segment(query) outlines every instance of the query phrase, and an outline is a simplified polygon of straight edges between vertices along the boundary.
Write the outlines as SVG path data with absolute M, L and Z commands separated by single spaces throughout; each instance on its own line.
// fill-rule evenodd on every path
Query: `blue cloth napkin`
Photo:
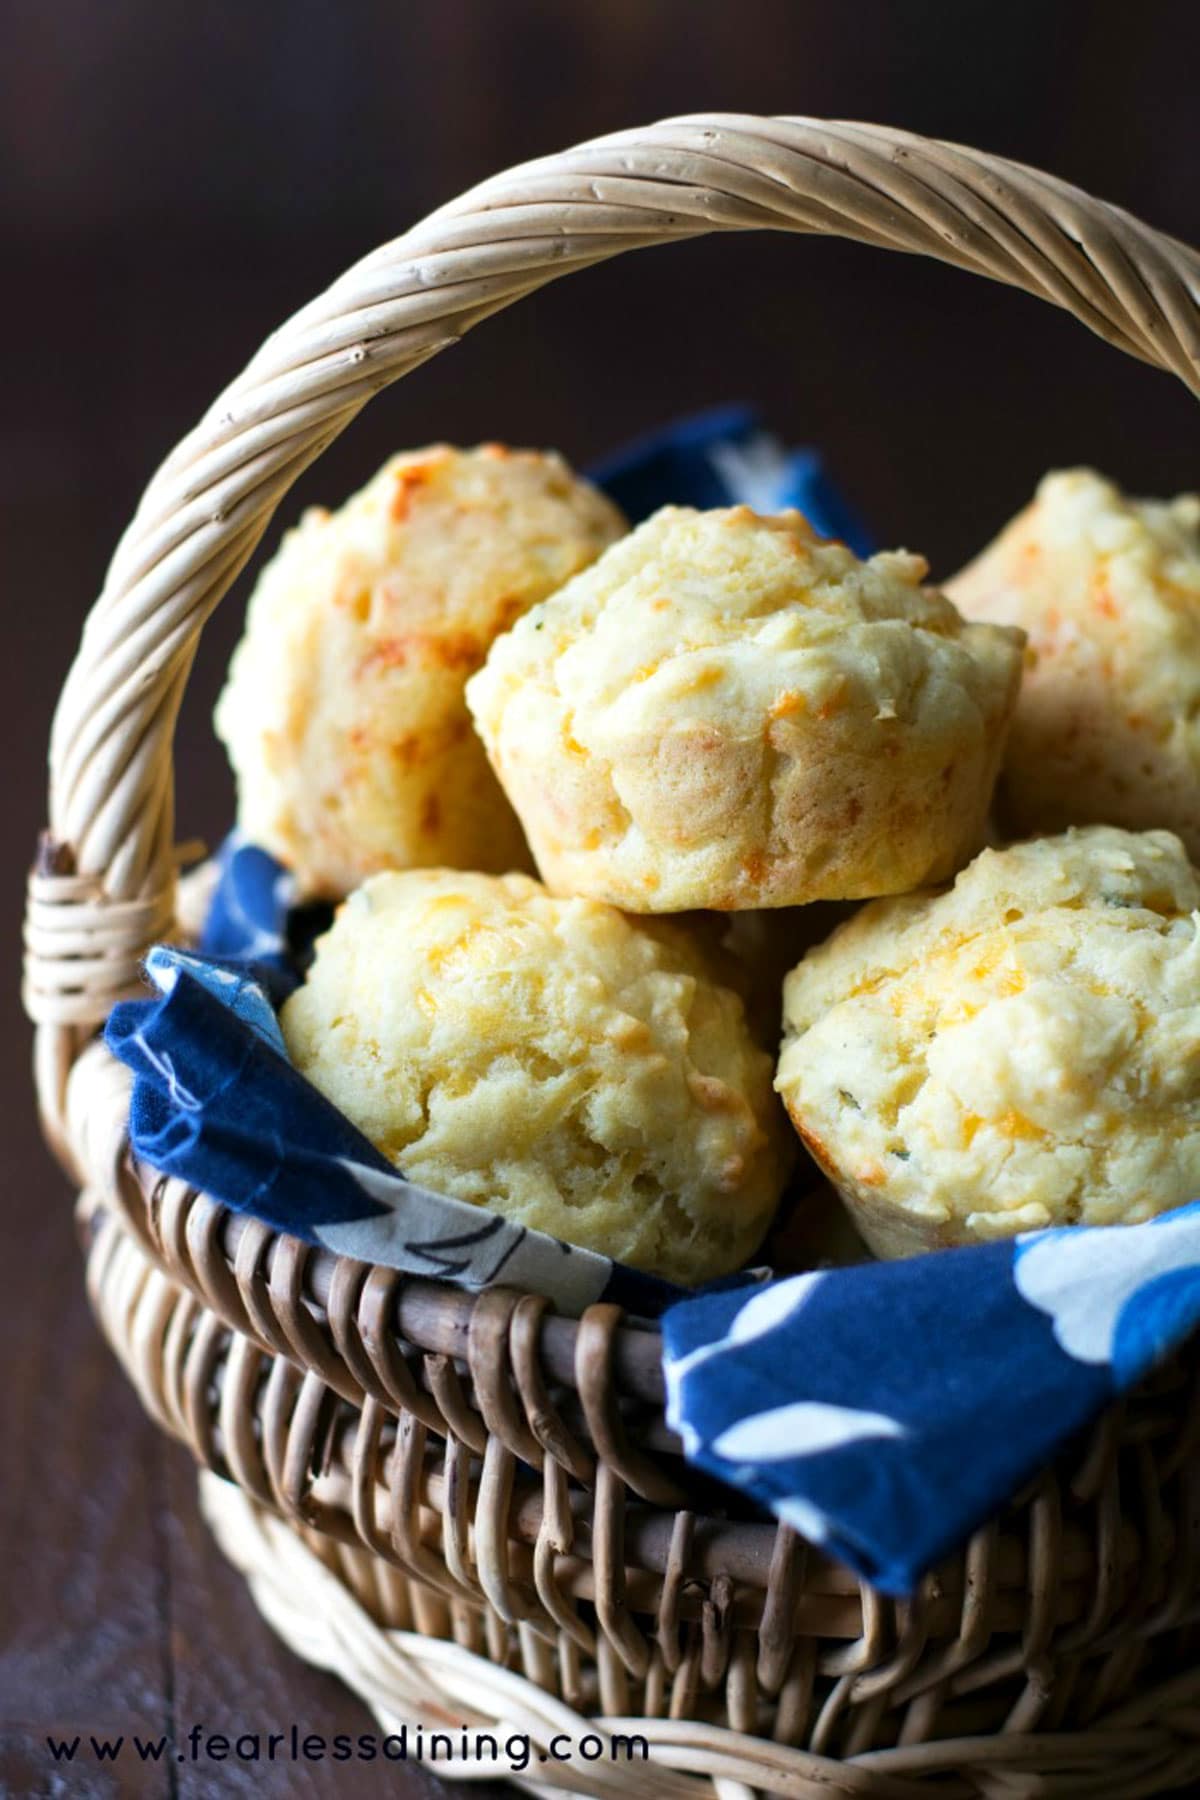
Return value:
M 687 1459 L 770 1508 L 781 1519 L 885 1591 L 901 1595 L 996 1511 L 1115 1396 L 1135 1383 L 1200 1325 L 1200 1202 L 1138 1226 L 1050 1229 L 1001 1243 L 794 1276 L 759 1288 L 697 1294 L 667 1311 L 662 1321 L 669 1422 L 681 1433 Z
M 588 473 L 635 525 L 663 505 L 679 504 L 710 508 L 743 503 L 764 514 L 797 507 L 821 535 L 842 540 L 860 556 L 869 556 L 877 546 L 865 526 L 830 479 L 819 454 L 811 449 L 789 449 L 762 427 L 758 414 L 746 406 L 728 405 L 702 411 L 645 436 L 589 468 Z
M 207 959 L 233 959 L 240 965 L 253 965 L 260 980 L 280 1003 L 300 981 L 292 934 L 292 916 L 295 910 L 296 888 L 294 878 L 277 859 L 235 830 L 228 835 L 216 856 L 218 876 L 202 929 L 200 950 Z M 323 908 L 327 919 L 332 909 Z
M 216 855 L 217 877 L 197 946 L 203 958 L 251 968 L 258 983 L 276 1007 L 299 985 L 316 937 L 332 923 L 334 907 L 326 902 L 297 904 L 295 879 L 273 855 L 245 838 L 237 828 L 228 834 Z

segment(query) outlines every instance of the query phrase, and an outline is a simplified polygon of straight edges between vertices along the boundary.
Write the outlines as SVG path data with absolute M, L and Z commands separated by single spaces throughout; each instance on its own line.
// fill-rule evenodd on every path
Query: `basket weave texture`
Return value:
M 1116 346 L 1200 389 L 1200 256 L 1114 208 L 1021 165 L 874 126 L 716 115 L 675 121 L 591 143 L 491 180 L 360 262 L 276 333 L 157 472 L 117 550 L 62 694 L 52 733 L 49 824 L 28 892 L 25 998 L 35 1024 L 38 1097 L 49 1142 L 79 1181 L 90 1293 L 99 1318 L 150 1412 L 204 1464 L 205 1509 L 273 1624 L 303 1653 L 343 1673 L 386 1720 L 522 1721 L 537 1743 L 599 1717 L 614 1731 L 636 1719 L 652 1741 L 653 1763 L 541 1765 L 525 1785 L 680 1796 L 1151 1795 L 1200 1777 L 1200 1378 L 1190 1352 L 1110 1415 L 905 1603 L 890 1600 L 686 1469 L 664 1419 L 658 1337 L 595 1305 L 578 1323 L 555 1318 L 542 1297 L 498 1289 L 477 1297 L 313 1250 L 132 1163 L 127 1142 L 129 1079 L 94 1034 L 115 1001 L 139 992 L 139 959 L 181 916 L 171 762 L 172 731 L 202 624 L 254 551 L 280 497 L 375 392 L 461 337 L 472 325 L 557 276 L 632 249 L 718 230 L 776 228 L 923 253 L 1049 299 Z

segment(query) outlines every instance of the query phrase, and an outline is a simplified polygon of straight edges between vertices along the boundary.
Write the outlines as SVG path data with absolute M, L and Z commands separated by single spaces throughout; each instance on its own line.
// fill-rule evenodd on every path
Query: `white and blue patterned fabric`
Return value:
M 1007 1242 L 803 1274 L 761 1286 L 701 1293 L 668 1311 L 662 1321 L 669 1422 L 681 1435 L 688 1460 L 763 1504 L 804 1536 L 887 1592 L 907 1595 L 925 1573 L 991 1516 L 1119 1393 L 1135 1383 L 1200 1325 L 1200 1201 L 1139 1226 L 1050 1229 Z
M 238 829 L 228 835 L 216 856 L 218 878 L 208 906 L 199 946 L 204 957 L 254 965 L 259 977 L 280 1002 L 300 981 L 294 943 L 295 879 L 273 855 L 248 841 Z M 331 919 L 333 909 L 322 907 L 323 923 Z

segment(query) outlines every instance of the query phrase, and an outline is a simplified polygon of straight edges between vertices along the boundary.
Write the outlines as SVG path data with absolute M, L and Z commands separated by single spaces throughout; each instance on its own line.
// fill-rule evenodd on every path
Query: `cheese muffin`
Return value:
M 466 710 L 462 689 L 498 632 L 595 558 L 625 527 L 617 510 L 555 455 L 486 446 L 466 452 L 440 446 L 395 457 L 338 512 L 309 509 L 258 579 L 215 721 L 238 778 L 238 821 L 244 833 L 294 870 L 303 897 L 340 898 L 369 874 L 383 869 L 448 864 L 499 870 L 530 865 L 521 830 L 495 782 Z
M 1002 820 L 1014 835 L 1062 829 L 1066 824 L 1098 821 L 1140 828 L 1160 826 L 1177 831 L 1193 857 L 1200 858 L 1200 496 L 1186 495 L 1171 501 L 1135 500 L 1089 469 L 1047 475 L 1032 502 L 946 590 L 967 617 L 1018 624 L 1028 632 L 1027 666 L 998 788 Z
M 713 980 L 685 931 L 657 921 L 651 931 L 597 901 L 553 898 L 533 879 L 439 870 L 379 875 L 350 896 L 321 940 L 308 979 L 282 1009 L 281 1026 L 295 1065 L 410 1179 L 677 1282 L 692 1283 L 734 1270 L 756 1249 L 778 1201 L 794 1144 L 772 1090 L 772 1059 L 752 1041 L 739 997 Z
M 763 517 L 743 506 L 717 511 L 664 508 L 494 642 L 484 668 L 468 683 L 468 701 L 494 767 L 524 826 L 542 877 L 554 891 L 586 894 L 635 912 L 780 907 L 904 891 L 953 872 L 977 849 L 1020 674 L 1022 635 L 1010 628 L 965 624 L 949 601 L 922 586 L 927 567 L 920 557 L 894 552 L 861 562 L 841 543 L 820 539 L 797 511 Z
M 945 1245 L 989 1240 L 1051 1225 L 1142 1221 L 1200 1195 L 1200 877 L 1175 835 L 1094 826 L 981 854 L 947 892 L 874 902 L 804 959 L 785 985 L 785 1041 L 775 1082 L 801 1137 L 845 1199 L 856 1227 L 878 1256 L 896 1256 Z

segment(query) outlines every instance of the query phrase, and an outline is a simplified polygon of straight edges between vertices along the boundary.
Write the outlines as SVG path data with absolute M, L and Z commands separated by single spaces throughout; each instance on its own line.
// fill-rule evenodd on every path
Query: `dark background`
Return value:
M 363 1729 L 366 1717 L 340 1690 L 278 1649 L 197 1524 L 188 1461 L 149 1427 L 87 1319 L 66 1189 L 37 1145 L 16 976 L 22 880 L 44 812 L 44 750 L 52 704 L 107 555 L 152 468 L 270 329 L 357 256 L 494 170 L 585 137 L 676 112 L 735 109 L 875 119 L 974 144 L 1049 168 L 1188 240 L 1200 240 L 1200 9 L 1193 4 L 1108 4 L 1101 0 L 823 0 L 546 0 L 177 5 L 157 0 L 5 0 L 0 16 L 0 566 L 5 610 L 0 706 L 7 765 L 0 791 L 3 920 L 10 949 L 0 1046 L 5 1118 L 0 1144 L 0 1793 L 322 1795 L 433 1791 L 429 1779 L 323 1769 L 138 1769 L 53 1776 L 41 1744 L 46 1730 L 271 1729 L 294 1718 L 312 1730 Z M 1021 502 L 1047 466 L 1087 460 L 1143 492 L 1171 492 L 1200 482 L 1193 404 L 1181 388 L 1121 357 L 1045 306 L 941 268 L 836 244 L 747 236 L 688 245 L 577 276 L 498 319 L 374 404 L 289 501 L 342 499 L 392 450 L 440 437 L 555 444 L 577 462 L 675 411 L 731 396 L 758 400 L 785 437 L 816 442 L 883 541 L 923 550 L 945 575 Z M 210 629 L 181 730 L 180 836 L 220 834 L 231 792 L 207 720 L 241 611 L 236 595 Z

